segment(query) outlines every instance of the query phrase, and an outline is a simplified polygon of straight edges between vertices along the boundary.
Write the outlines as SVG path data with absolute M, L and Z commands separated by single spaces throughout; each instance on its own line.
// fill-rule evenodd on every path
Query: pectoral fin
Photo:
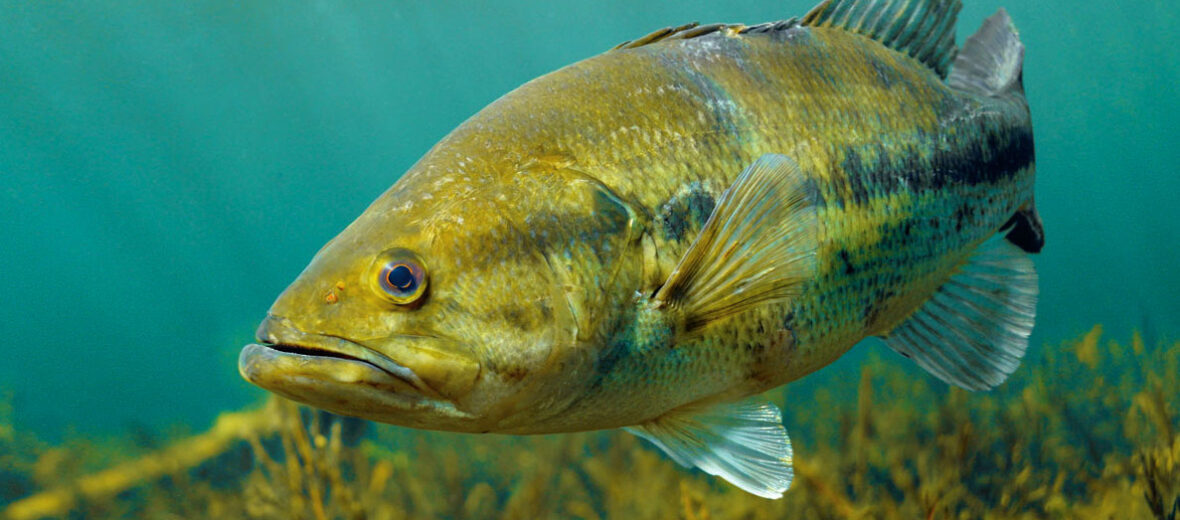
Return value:
M 687 467 L 696 467 L 709 474 L 719 476 L 750 493 L 767 498 L 780 498 L 793 479 L 792 450 L 786 431 L 781 422 L 781 414 L 776 406 L 762 398 L 754 397 L 739 402 L 715 404 L 707 408 L 676 410 L 647 423 L 627 428 L 628 431 L 653 443 L 681 465 Z
M 1035 306 L 1038 292 L 1037 277 L 1033 264 L 1026 254 L 1009 241 L 996 237 L 984 243 L 934 295 L 907 320 L 894 329 L 884 340 L 891 348 L 912 359 L 929 372 L 945 382 L 970 390 L 989 389 L 1003 382 L 1017 367 L 1025 352 L 1035 319 Z
M 763 303 L 789 299 L 799 294 L 802 284 L 815 272 L 817 239 L 813 186 L 795 162 L 783 155 L 768 154 L 761 157 L 743 171 L 734 183 L 722 195 L 700 233 L 654 298 L 659 304 L 679 306 L 685 310 L 688 330 Z

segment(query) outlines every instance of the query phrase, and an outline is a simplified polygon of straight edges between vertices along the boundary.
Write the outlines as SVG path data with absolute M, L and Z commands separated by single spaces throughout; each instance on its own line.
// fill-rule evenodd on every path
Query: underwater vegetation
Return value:
M 311 410 L 274 397 L 258 409 L 225 413 L 208 432 L 162 440 L 147 432 L 104 440 L 72 438 L 53 446 L 13 427 L 10 399 L 0 399 L 0 518 L 16 520 L 46 517 L 95 518 L 296 518 L 300 519 L 487 518 L 682 518 L 686 519 L 767 518 L 1113 518 L 1178 519 L 1180 511 L 1180 341 L 1158 341 L 1135 333 L 1128 344 L 1106 339 L 1100 325 L 1073 341 L 1039 347 L 1005 385 L 989 393 L 969 393 L 934 382 L 901 358 L 879 349 L 855 372 L 828 369 L 770 395 L 781 404 L 795 447 L 795 483 L 780 501 L 761 499 L 700 472 L 684 470 L 633 436 L 614 431 L 531 437 L 444 434 L 381 426 Z

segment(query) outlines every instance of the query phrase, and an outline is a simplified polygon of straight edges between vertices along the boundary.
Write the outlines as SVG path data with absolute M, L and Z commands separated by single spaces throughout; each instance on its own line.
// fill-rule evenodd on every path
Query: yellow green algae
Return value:
M 868 356 L 859 375 L 838 369 L 822 370 L 804 382 L 773 393 L 794 440 L 796 480 L 782 500 L 772 501 L 749 495 L 719 480 L 681 468 L 638 439 L 618 431 L 527 437 L 446 434 L 380 426 L 312 411 L 275 398 L 259 409 L 224 414 L 210 431 L 157 446 L 144 435 L 99 441 L 77 438 L 52 446 L 12 427 L 11 399 L 0 401 L 0 518 L 294 518 L 298 519 L 491 518 L 682 518 L 686 519 L 767 518 L 1093 518 L 1180 519 L 1180 342 L 1146 341 L 1136 332 L 1128 344 L 1105 339 L 1098 325 L 1085 335 L 1060 345 L 1043 345 L 1005 385 L 992 392 L 970 393 L 932 383 L 904 360 L 887 353 Z

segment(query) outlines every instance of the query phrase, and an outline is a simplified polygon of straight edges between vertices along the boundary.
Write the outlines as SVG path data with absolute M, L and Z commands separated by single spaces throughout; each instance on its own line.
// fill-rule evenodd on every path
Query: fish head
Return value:
M 638 261 L 633 214 L 612 192 L 591 178 L 553 169 L 454 179 L 434 177 L 429 183 L 412 171 L 349 226 L 320 250 L 298 278 L 280 295 L 257 331 L 257 342 L 242 349 L 238 368 L 245 379 L 281 395 L 336 413 L 417 428 L 469 432 L 524 430 L 543 417 L 554 415 L 577 397 L 577 388 L 592 376 L 592 355 L 581 346 L 610 323 L 610 310 L 634 295 L 633 262 Z

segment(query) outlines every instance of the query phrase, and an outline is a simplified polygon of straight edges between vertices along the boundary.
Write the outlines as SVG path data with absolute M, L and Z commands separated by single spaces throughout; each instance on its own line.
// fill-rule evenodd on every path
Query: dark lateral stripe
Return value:
M 847 181 L 852 204 L 865 204 L 876 194 L 893 192 L 901 188 L 902 179 L 911 190 L 938 190 L 950 185 L 998 184 L 1032 164 L 1035 158 L 1032 132 L 1027 128 L 992 129 L 985 121 L 975 128 L 962 131 L 940 146 L 936 136 L 919 131 L 898 146 L 888 147 L 884 143 L 846 148 L 844 161 L 840 166 Z M 921 149 L 934 149 L 934 155 L 928 159 L 922 159 Z
M 681 241 L 699 231 L 712 213 L 715 207 L 715 197 L 698 182 L 693 182 L 683 191 L 675 195 L 661 205 L 655 219 L 657 226 L 663 238 L 674 241 Z

